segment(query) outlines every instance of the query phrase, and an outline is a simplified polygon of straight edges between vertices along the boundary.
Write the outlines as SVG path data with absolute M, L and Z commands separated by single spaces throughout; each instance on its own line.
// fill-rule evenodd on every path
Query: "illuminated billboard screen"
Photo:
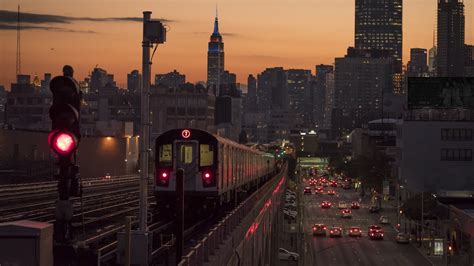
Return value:
M 461 78 L 426 78 L 410 77 L 408 80 L 408 109 L 429 108 L 459 108 L 474 109 L 474 78 L 469 78 L 465 77 Z

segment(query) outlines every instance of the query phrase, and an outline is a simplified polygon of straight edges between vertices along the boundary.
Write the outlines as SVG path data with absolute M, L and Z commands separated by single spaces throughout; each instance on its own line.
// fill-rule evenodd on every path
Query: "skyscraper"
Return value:
M 91 74 L 90 86 L 91 92 L 98 92 L 100 88 L 105 86 L 107 84 L 108 78 L 107 73 L 104 69 L 98 68 L 94 68 L 93 72 Z
M 450 77 L 463 76 L 465 57 L 464 59 L 465 45 L 465 26 L 464 5 L 462 0 L 438 0 L 437 50 L 437 75 L 440 77 Z
M 310 100 L 311 90 L 310 88 L 312 79 L 311 70 L 299 69 L 291 69 L 285 70 L 286 78 L 286 89 L 288 94 L 289 102 L 289 106 L 294 119 L 292 122 L 292 126 L 302 128 L 311 126 L 311 111 L 308 110 L 308 106 L 310 106 L 311 102 Z
M 182 85 L 186 83 L 186 77 L 184 74 L 180 74 L 178 71 L 174 70 L 173 71 L 165 74 L 156 74 L 155 77 L 155 85 L 160 85 L 165 86 L 169 88 L 173 88 L 176 89 L 180 87 Z
M 418 48 L 412 48 L 410 51 L 410 61 L 408 62 L 408 66 L 407 75 L 410 77 L 419 77 L 426 76 L 428 72 L 427 57 L 427 51 L 426 49 Z
M 402 0 L 356 0 L 355 13 L 355 49 L 370 49 L 389 50 L 394 59 L 394 70 L 397 74 L 402 72 L 402 43 L 403 39 L 402 32 Z
M 335 58 L 334 95 L 334 103 L 331 115 L 331 127 L 335 137 L 340 137 L 349 133 L 355 128 L 360 127 L 372 120 L 382 117 L 382 100 L 385 93 L 390 94 L 392 91 L 393 59 L 388 51 L 383 51 L 372 49 L 368 50 L 364 50 L 349 48 L 346 56 L 342 58 Z
M 288 96 L 288 92 L 286 84 L 286 77 L 285 70 L 281 67 L 277 67 L 273 68 L 268 68 L 257 76 L 258 83 L 257 81 L 258 106 L 260 111 L 270 111 L 273 109 L 281 109 L 288 110 L 289 101 Z
M 248 110 L 247 111 L 253 112 L 257 111 L 257 81 L 255 77 L 253 75 L 249 75 L 247 81 L 247 101 L 248 105 L 246 106 Z
M 127 74 L 127 90 L 132 93 L 136 93 L 140 92 L 141 83 L 142 77 L 138 70 L 133 70 L 131 73 Z
M 325 65 L 321 64 L 316 66 L 316 82 L 312 97 L 313 115 L 313 123 L 317 128 L 321 128 L 324 120 L 325 107 L 326 103 L 326 95 L 327 91 L 326 84 L 327 73 L 333 73 L 334 67 L 331 65 Z
M 208 44 L 208 63 L 207 80 L 207 84 L 210 90 L 215 90 L 217 96 L 219 94 L 219 90 L 221 74 L 223 73 L 224 69 L 224 45 L 221 34 L 219 32 L 217 10 L 214 25 L 214 30 L 211 36 L 210 35 L 210 40 Z

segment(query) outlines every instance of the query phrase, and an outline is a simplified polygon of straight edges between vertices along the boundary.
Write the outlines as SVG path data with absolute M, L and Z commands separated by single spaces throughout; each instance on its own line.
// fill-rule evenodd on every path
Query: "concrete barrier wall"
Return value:
M 283 171 L 266 184 L 249 198 L 243 202 L 212 229 L 184 258 L 179 265 L 214 265 L 218 266 L 227 265 L 268 265 L 271 260 L 271 244 L 276 242 L 270 239 L 276 229 L 274 221 L 280 206 L 287 172 L 286 166 Z

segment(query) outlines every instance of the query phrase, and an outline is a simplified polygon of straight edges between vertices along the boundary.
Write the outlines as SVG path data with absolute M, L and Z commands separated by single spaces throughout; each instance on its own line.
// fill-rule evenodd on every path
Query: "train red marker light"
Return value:
M 157 184 L 158 182 L 160 186 L 161 185 L 167 186 L 169 182 L 170 176 L 170 174 L 168 170 L 166 169 L 162 169 L 162 170 L 158 172 L 157 180 Z
M 203 172 L 202 178 L 204 183 L 206 184 L 210 184 L 212 181 L 212 174 L 209 172 L 205 172 L 204 174 Z

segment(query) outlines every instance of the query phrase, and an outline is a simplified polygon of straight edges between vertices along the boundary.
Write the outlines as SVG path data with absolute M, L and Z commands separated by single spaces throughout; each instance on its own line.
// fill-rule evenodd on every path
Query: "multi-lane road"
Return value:
M 304 195 L 300 196 L 303 212 L 301 215 L 305 242 L 302 249 L 303 261 L 302 265 L 327 265 L 340 266 L 345 265 L 350 266 L 359 265 L 363 266 L 376 265 L 388 266 L 395 265 L 401 265 L 405 266 L 414 265 L 418 266 L 431 265 L 411 244 L 399 244 L 395 242 L 396 232 L 393 226 L 396 221 L 394 208 L 387 208 L 380 213 L 369 213 L 368 209 L 370 205 L 368 200 L 363 200 L 360 209 L 356 209 L 352 210 L 352 218 L 341 218 L 341 211 L 337 207 L 338 201 L 344 201 L 350 203 L 359 199 L 358 194 L 351 189 L 347 190 L 339 188 L 324 187 L 324 194 L 315 194 L 314 192 L 310 195 Z M 339 238 L 332 238 L 328 236 L 313 236 L 312 232 L 312 228 L 315 223 L 320 223 L 324 224 L 329 228 L 333 226 L 341 226 L 343 229 L 343 236 Z M 367 235 L 368 227 L 373 224 L 379 225 L 379 219 L 381 215 L 389 215 L 391 224 L 386 225 L 382 225 L 384 232 L 384 240 L 370 240 Z M 362 229 L 362 237 L 348 237 L 348 230 L 350 226 L 360 226 Z M 324 200 L 332 202 L 332 208 L 328 209 L 322 209 L 319 204 Z M 327 192 L 330 188 L 336 190 L 336 195 L 328 195 Z

